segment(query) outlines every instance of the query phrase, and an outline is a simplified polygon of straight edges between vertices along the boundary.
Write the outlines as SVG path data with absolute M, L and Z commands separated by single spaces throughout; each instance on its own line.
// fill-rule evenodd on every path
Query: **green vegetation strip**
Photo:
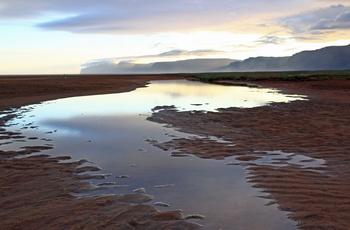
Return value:
M 177 74 L 179 75 L 194 78 L 200 81 L 205 82 L 212 82 L 222 80 L 232 80 L 249 81 L 270 80 L 293 81 L 303 81 L 320 80 L 339 79 L 343 79 L 350 80 L 350 70 L 340 70 L 338 71 L 296 71 L 274 72 L 233 72 L 205 73 L 201 73 Z

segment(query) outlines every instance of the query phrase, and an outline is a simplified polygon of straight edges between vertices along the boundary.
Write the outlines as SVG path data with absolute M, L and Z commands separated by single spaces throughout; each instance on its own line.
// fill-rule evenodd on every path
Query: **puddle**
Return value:
M 225 164 L 228 165 L 239 165 L 245 161 L 250 163 L 248 164 L 252 164 L 274 167 L 285 167 L 291 165 L 296 165 L 300 168 L 317 172 L 323 172 L 321 171 L 325 166 L 325 161 L 322 159 L 318 159 L 299 154 L 282 152 L 284 151 L 274 150 L 276 151 L 265 151 L 261 152 L 256 150 L 257 155 L 249 155 L 249 157 L 241 157 L 244 158 L 240 160 L 241 156 L 233 157 L 231 161 Z
M 73 160 L 88 159 L 87 166 L 99 166 L 101 171 L 93 172 L 95 178 L 89 178 L 88 172 L 81 173 L 82 177 L 88 178 L 92 185 L 104 188 L 86 193 L 75 194 L 81 196 L 100 194 L 110 194 L 131 193 L 138 188 L 144 188 L 148 194 L 156 196 L 154 200 L 148 203 L 161 210 L 183 209 L 185 215 L 200 214 L 195 221 L 204 225 L 206 229 L 232 229 L 232 225 L 237 229 L 276 229 L 295 229 L 295 223 L 286 217 L 287 213 L 279 211 L 275 205 L 266 206 L 267 200 L 259 198 L 261 192 L 251 187 L 246 181 L 244 168 L 240 166 L 225 167 L 225 160 L 204 160 L 191 155 L 184 157 L 171 157 L 171 153 L 152 146 L 149 140 L 164 142 L 176 138 L 190 138 L 194 135 L 181 133 L 171 128 L 145 120 L 155 109 L 165 109 L 215 111 L 219 108 L 238 107 L 253 107 L 265 105 L 272 102 L 286 102 L 305 99 L 294 95 L 283 95 L 272 89 L 265 89 L 212 85 L 182 80 L 174 81 L 154 81 L 147 87 L 126 93 L 68 98 L 25 107 L 18 112 L 22 116 L 11 121 L 9 129 L 19 131 L 26 137 L 24 142 L 12 142 L 6 139 L 0 142 L 2 150 L 18 150 L 25 146 L 53 146 L 54 148 L 42 152 L 54 156 L 71 156 Z M 254 161 L 260 164 L 281 163 L 276 158 L 286 158 L 285 162 L 301 163 L 307 165 L 321 163 L 315 159 L 310 159 L 297 155 L 271 152 Z M 224 144 L 235 145 L 215 137 L 206 137 Z M 199 219 L 200 215 L 206 216 L 204 220 Z
M 303 155 L 292 153 L 288 153 L 281 151 L 267 151 L 265 155 L 255 161 L 258 165 L 259 164 L 271 166 L 280 167 L 288 166 L 286 165 L 291 164 L 297 165 L 301 168 L 306 169 L 308 169 L 313 170 L 311 169 L 315 167 L 315 168 L 324 167 L 325 161 L 322 159 L 318 159 L 310 157 Z

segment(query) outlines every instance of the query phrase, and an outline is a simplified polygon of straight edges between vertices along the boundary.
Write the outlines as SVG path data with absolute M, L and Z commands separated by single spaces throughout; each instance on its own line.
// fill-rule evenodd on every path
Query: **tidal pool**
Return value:
M 90 180 L 91 183 L 104 185 L 105 189 L 77 195 L 85 195 L 130 193 L 134 190 L 143 187 L 147 193 L 155 196 L 155 200 L 148 204 L 167 204 L 171 207 L 155 206 L 161 210 L 183 209 L 185 215 L 194 214 L 205 215 L 205 220 L 194 220 L 203 225 L 205 229 L 295 229 L 295 223 L 287 218 L 287 213 L 279 211 L 275 205 L 265 206 L 270 201 L 257 197 L 263 195 L 258 189 L 252 188 L 245 178 L 246 172 L 242 166 L 226 166 L 235 158 L 228 158 L 224 160 L 204 160 L 194 156 L 178 157 L 171 157 L 170 152 L 164 151 L 151 145 L 147 140 L 154 139 L 161 142 L 170 140 L 175 137 L 189 138 L 193 135 L 186 134 L 160 124 L 145 120 L 156 106 L 173 106 L 179 111 L 188 110 L 215 111 L 219 108 L 238 107 L 244 108 L 261 106 L 274 102 L 286 102 L 305 99 L 300 96 L 282 94 L 272 89 L 212 85 L 183 80 L 173 80 L 169 81 L 153 81 L 146 87 L 131 92 L 116 94 L 76 97 L 45 102 L 37 105 L 27 106 L 18 111 L 19 116 L 8 124 L 11 130 L 20 132 L 27 137 L 1 145 L 3 150 L 17 150 L 24 146 L 51 145 L 55 148 L 42 152 L 56 156 L 69 155 L 75 160 L 86 159 L 103 169 L 99 173 L 110 175 L 104 180 Z

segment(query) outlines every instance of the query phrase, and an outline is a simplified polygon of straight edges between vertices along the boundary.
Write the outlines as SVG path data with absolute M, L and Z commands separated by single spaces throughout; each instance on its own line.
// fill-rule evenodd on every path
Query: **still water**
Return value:
M 52 145 L 54 149 L 43 152 L 55 156 L 69 155 L 75 160 L 86 159 L 103 169 L 99 173 L 110 175 L 104 180 L 91 180 L 91 183 L 108 185 L 105 189 L 81 195 L 132 193 L 135 189 L 142 187 L 146 189 L 147 194 L 155 195 L 155 199 L 148 204 L 154 205 L 159 201 L 167 204 L 171 207 L 155 206 L 161 210 L 183 209 L 185 215 L 200 214 L 205 216 L 205 220 L 196 220 L 196 222 L 204 225 L 204 229 L 295 229 L 295 223 L 287 218 L 287 213 L 279 211 L 275 205 L 265 206 L 270 201 L 257 197 L 263 194 L 246 182 L 244 168 L 238 165 L 228 165 L 235 159 L 215 160 L 201 159 L 194 156 L 178 157 L 171 157 L 170 152 L 164 151 L 149 144 L 146 139 L 156 139 L 161 142 L 170 140 L 175 137 L 191 138 L 191 136 L 160 124 L 145 120 L 156 106 L 174 106 L 180 111 L 198 110 L 207 111 L 215 111 L 219 108 L 238 107 L 246 108 L 260 106 L 273 102 L 287 102 L 304 99 L 295 95 L 284 95 L 273 89 L 212 85 L 182 80 L 173 80 L 169 81 L 153 81 L 145 88 L 140 88 L 131 92 L 116 94 L 76 97 L 51 101 L 22 108 L 21 116 L 10 122 L 10 128 L 21 132 L 28 138 L 3 145 L 3 150 L 16 150 L 23 146 Z

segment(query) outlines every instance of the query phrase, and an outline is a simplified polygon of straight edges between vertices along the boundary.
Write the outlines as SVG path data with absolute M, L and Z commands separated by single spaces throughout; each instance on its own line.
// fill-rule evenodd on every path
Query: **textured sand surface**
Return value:
M 263 198 L 267 200 L 267 205 L 277 203 L 279 208 L 289 212 L 289 217 L 297 222 L 300 229 L 348 229 L 350 222 L 350 80 L 328 80 L 326 81 L 294 82 L 252 82 L 257 85 L 282 89 L 283 92 L 308 95 L 309 100 L 248 109 L 233 108 L 223 109 L 218 113 L 202 113 L 178 112 L 166 109 L 154 114 L 149 120 L 172 125 L 186 132 L 219 137 L 234 144 L 230 145 L 216 142 L 210 139 L 179 139 L 166 143 L 155 144 L 163 149 L 176 148 L 174 155 L 193 154 L 203 158 L 221 159 L 228 156 L 236 156 L 236 161 L 231 163 L 242 165 L 248 172 L 247 180 L 254 186 L 266 191 Z M 152 198 L 145 194 L 131 194 L 78 199 L 71 195 L 74 192 L 91 188 L 81 180 L 79 165 L 85 162 L 58 163 L 64 158 L 52 158 L 46 155 L 23 157 L 33 152 L 44 150 L 43 145 L 16 151 L 0 151 L 0 226 L 5 229 L 45 229 L 49 228 L 76 229 L 116 229 L 195 229 L 199 226 L 186 221 L 180 211 L 161 212 L 143 203 Z M 4 140 L 20 137 L 20 133 L 7 132 L 3 124 L 14 116 L 10 108 L 51 99 L 82 95 L 123 92 L 144 86 L 148 80 L 167 79 L 174 77 L 145 75 L 141 76 L 63 76 L 4 77 L 0 78 L 0 106 L 3 116 L 0 121 L 0 138 Z M 276 155 L 274 161 L 264 162 L 258 160 L 274 157 L 275 151 L 281 151 L 290 155 L 286 156 Z M 324 160 L 324 164 L 313 166 L 306 165 L 319 160 Z M 290 160 L 302 156 L 301 165 Z
M 71 158 L 67 156 L 53 158 L 47 155 L 26 156 L 32 153 L 36 153 L 51 147 L 45 146 L 32 146 L 19 151 L 0 151 L 0 229 L 198 229 L 199 225 L 187 221 L 180 210 L 161 212 L 149 205 L 143 204 L 152 200 L 152 196 L 142 193 L 125 194 L 83 198 L 77 198 L 74 193 L 95 189 L 91 185 L 83 181 L 88 176 L 79 173 L 98 170 L 98 168 L 82 166 L 85 161 L 64 163 L 60 162 Z M 143 86 L 150 80 L 163 79 L 168 78 L 163 76 L 120 76 L 116 77 L 106 76 L 65 76 L 67 77 L 38 76 L 34 77 L 0 78 L 1 91 L 0 108 L 2 108 L 0 123 L 0 139 L 10 141 L 21 137 L 21 133 L 15 133 L 6 131 L 5 123 L 14 116 L 15 107 L 31 103 L 36 103 L 44 100 L 60 98 L 76 95 L 83 95 L 129 91 Z
M 277 203 L 279 208 L 289 212 L 289 217 L 298 222 L 298 227 L 302 229 L 349 229 L 350 223 L 350 90 L 350 80 L 327 80 L 329 81 L 303 82 L 254 82 L 262 86 L 279 88 L 288 93 L 303 94 L 309 97 L 309 101 L 298 101 L 286 104 L 282 103 L 262 107 L 247 109 L 232 108 L 220 110 L 220 113 L 205 113 L 177 112 L 173 110 L 164 110 L 154 114 L 149 120 L 161 123 L 169 124 L 186 132 L 219 137 L 234 144 L 229 145 L 208 139 L 179 139 L 164 143 L 156 143 L 160 147 L 166 149 L 173 148 L 177 150 L 172 155 L 193 154 L 203 158 L 211 158 L 218 159 L 229 156 L 236 156 L 236 161 L 231 164 L 239 164 L 246 168 L 248 175 L 247 180 L 251 182 L 252 186 L 262 188 L 268 195 L 263 197 L 269 200 L 268 205 Z M 263 159 L 270 158 L 275 154 L 281 152 L 289 154 L 285 156 L 276 155 L 273 161 L 263 163 Z M 324 164 L 311 166 L 306 164 L 324 159 Z M 300 157 L 299 163 L 292 161 Z

